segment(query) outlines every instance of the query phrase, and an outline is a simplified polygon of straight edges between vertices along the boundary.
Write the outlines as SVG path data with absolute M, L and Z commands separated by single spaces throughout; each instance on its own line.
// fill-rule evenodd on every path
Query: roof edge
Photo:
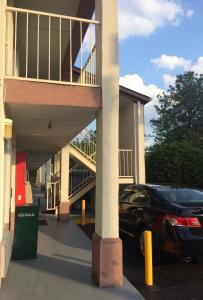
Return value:
M 151 97 L 145 95 L 137 92 L 133 90 L 128 88 L 121 85 L 119 85 L 119 88 L 120 92 L 128 96 L 130 96 L 132 101 L 136 102 L 140 101 L 144 105 L 148 103 L 152 100 Z M 75 66 L 73 67 L 73 71 L 79 75 L 80 73 L 80 68 L 79 68 Z

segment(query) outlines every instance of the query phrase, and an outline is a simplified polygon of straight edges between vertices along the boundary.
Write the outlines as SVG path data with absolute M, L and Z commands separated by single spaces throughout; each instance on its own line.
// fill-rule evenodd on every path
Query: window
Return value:
M 203 205 L 203 191 L 199 190 L 184 188 L 162 188 L 164 189 L 159 189 L 159 193 L 167 200 L 170 202 L 183 203 L 193 204 L 194 203 L 199 203 Z
M 150 201 L 146 193 L 142 191 L 139 191 L 135 192 L 131 195 L 130 196 L 128 199 L 128 202 L 133 204 L 144 205 L 150 204 Z
M 162 206 L 163 204 L 161 200 L 152 192 L 151 191 L 147 191 L 147 193 L 150 199 L 151 204 L 155 206 Z
M 126 202 L 128 200 L 129 196 L 133 194 L 133 192 L 131 191 L 127 192 L 123 192 L 120 197 L 119 200 L 119 202 Z

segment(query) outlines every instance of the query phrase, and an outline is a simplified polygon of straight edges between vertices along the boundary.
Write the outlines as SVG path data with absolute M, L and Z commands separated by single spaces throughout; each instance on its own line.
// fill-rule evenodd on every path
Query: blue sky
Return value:
M 174 82 L 175 75 L 186 71 L 193 70 L 198 73 L 203 73 L 203 39 L 202 35 L 203 21 L 203 0 L 119 0 L 119 32 L 120 40 L 119 44 L 120 56 L 120 80 L 121 84 L 138 91 L 150 95 L 153 99 L 152 103 L 146 106 L 145 112 L 146 126 L 146 133 L 151 134 L 150 119 L 156 116 L 153 106 L 157 101 L 155 96 Z

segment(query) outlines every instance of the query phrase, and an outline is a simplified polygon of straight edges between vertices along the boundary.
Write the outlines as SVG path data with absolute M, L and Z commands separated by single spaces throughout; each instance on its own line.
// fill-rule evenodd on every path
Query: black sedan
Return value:
M 145 185 L 131 185 L 124 189 L 119 199 L 119 213 L 120 231 L 136 238 L 141 252 L 143 255 L 144 251 L 143 232 L 148 229 L 152 231 L 153 241 L 153 248 L 159 251 L 175 255 L 182 258 L 187 259 L 203 255 L 203 190 L 170 186 L 152 185 Z

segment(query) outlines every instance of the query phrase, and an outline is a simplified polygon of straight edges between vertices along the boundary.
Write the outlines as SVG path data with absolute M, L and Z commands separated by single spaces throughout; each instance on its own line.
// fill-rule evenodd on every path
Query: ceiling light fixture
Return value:
M 51 131 L 52 127 L 52 123 L 51 120 L 48 124 L 48 129 L 50 129 Z

